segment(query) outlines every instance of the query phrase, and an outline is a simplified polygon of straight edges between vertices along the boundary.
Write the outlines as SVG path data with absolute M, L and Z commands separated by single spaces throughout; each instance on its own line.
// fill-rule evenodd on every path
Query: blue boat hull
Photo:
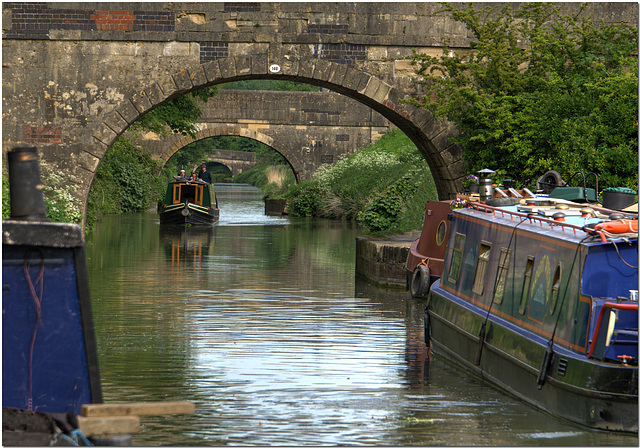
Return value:
M 3 221 L 3 347 L 2 406 L 51 413 L 80 413 L 83 404 L 102 402 L 97 353 L 92 320 L 84 245 L 81 227 L 68 224 Z

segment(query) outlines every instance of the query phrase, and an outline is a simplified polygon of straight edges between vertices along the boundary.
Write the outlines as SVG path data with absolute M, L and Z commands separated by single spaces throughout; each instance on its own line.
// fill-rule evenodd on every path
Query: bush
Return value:
M 114 144 L 104 158 L 96 174 L 89 198 L 89 216 L 95 219 L 103 214 L 123 213 L 145 211 L 155 204 L 162 196 L 164 192 L 164 183 L 155 173 L 160 170 L 158 163 L 153 160 L 148 152 L 133 144 L 131 140 L 121 137 Z
M 376 143 L 347 158 L 340 160 L 333 165 L 321 167 L 316 173 L 313 180 L 291 188 L 285 196 L 289 204 L 289 213 L 295 216 L 314 216 L 326 218 L 356 220 L 371 232 L 380 233 L 404 232 L 421 228 L 423 220 L 425 203 L 429 200 L 437 199 L 437 192 L 426 162 L 409 138 L 397 129 L 388 133 Z
M 289 197 L 291 198 L 289 202 L 289 214 L 293 216 L 304 217 L 318 216 L 322 201 L 322 199 L 325 193 L 316 181 L 311 181 L 294 186 L 290 191 Z

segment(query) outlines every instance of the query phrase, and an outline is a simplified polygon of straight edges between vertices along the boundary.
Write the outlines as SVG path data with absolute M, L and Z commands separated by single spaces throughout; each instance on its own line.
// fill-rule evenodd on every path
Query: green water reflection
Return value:
M 179 232 L 161 229 L 154 213 L 106 217 L 89 239 L 87 247 L 95 324 L 105 401 L 191 400 L 197 404 L 195 415 L 142 417 L 142 431 L 133 437 L 136 445 L 310 445 L 420 446 L 425 445 L 544 445 L 637 445 L 637 437 L 589 431 L 543 414 L 436 359 L 426 360 L 421 321 L 425 303 L 410 300 L 405 292 L 384 290 L 355 279 L 355 240 L 359 229 L 341 222 L 264 217 L 260 193 L 248 187 L 217 187 L 221 211 L 221 224 L 209 230 L 193 228 Z

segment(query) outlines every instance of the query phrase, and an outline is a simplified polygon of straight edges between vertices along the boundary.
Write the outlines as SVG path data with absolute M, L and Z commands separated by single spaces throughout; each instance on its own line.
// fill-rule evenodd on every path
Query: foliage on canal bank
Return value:
M 42 191 L 46 209 L 46 218 L 51 221 L 56 222 L 66 222 L 80 224 L 83 216 L 80 205 L 73 195 L 75 187 L 66 182 L 63 176 L 50 166 L 41 160 L 40 165 L 41 178 L 43 186 Z M 2 220 L 11 219 L 10 185 L 8 174 L 3 173 L 2 178 Z
M 287 198 L 289 213 L 294 216 L 311 216 L 356 221 L 375 234 L 401 233 L 420 228 L 424 217 L 424 206 L 427 201 L 437 199 L 437 192 L 430 172 L 425 160 L 407 136 L 398 129 L 388 133 L 376 143 L 347 158 L 342 159 L 333 165 L 323 167 L 317 171 L 312 180 L 293 186 L 283 197 Z
M 264 163 L 256 166 L 248 170 L 233 177 L 233 182 L 238 183 L 246 183 L 257 187 L 261 189 L 265 197 L 274 197 L 285 193 L 296 184 L 295 176 L 289 165 L 279 164 Z
M 417 75 L 416 80 L 425 87 L 425 95 L 420 99 L 409 100 L 412 104 L 429 109 L 436 117 L 449 119 L 460 132 L 453 140 L 464 148 L 464 159 L 470 174 L 485 168 L 517 173 L 520 181 L 534 180 L 549 169 L 557 170 L 567 181 L 579 173 L 597 172 L 600 187 L 627 187 L 637 190 L 638 180 L 638 28 L 624 23 L 595 23 L 585 15 L 584 6 L 575 15 L 563 15 L 554 3 L 492 5 L 481 9 L 472 2 L 462 8 L 444 2 L 442 10 L 468 29 L 473 41 L 470 49 L 456 50 L 444 39 L 442 56 L 415 53 L 411 59 Z

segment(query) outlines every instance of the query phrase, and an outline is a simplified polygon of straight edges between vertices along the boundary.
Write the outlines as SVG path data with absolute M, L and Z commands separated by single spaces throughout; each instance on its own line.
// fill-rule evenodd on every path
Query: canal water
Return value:
M 87 241 L 87 249 L 93 309 L 105 401 L 193 401 L 197 407 L 195 415 L 141 416 L 141 431 L 132 438 L 138 446 L 254 445 L 279 446 L 361 445 L 380 446 L 461 446 L 482 445 L 515 446 L 638 446 L 638 437 L 592 431 L 543 414 L 447 364 L 438 357 L 428 360 L 423 341 L 422 318 L 424 302 L 409 299 L 407 292 L 381 289 L 355 278 L 355 238 L 361 232 L 351 224 L 327 220 L 299 219 L 265 216 L 261 193 L 254 187 L 239 185 L 216 185 L 220 209 L 220 223 L 212 229 L 161 230 L 157 215 L 150 213 L 105 217 Z

